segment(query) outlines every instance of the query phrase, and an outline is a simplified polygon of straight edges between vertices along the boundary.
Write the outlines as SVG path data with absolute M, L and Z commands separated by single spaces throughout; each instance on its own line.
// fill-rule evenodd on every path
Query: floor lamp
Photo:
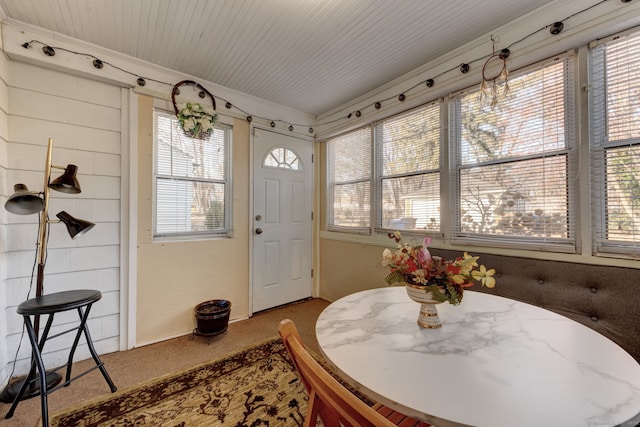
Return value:
M 5 204 L 5 209 L 13 214 L 24 215 L 39 213 L 39 231 L 37 245 L 37 269 L 36 298 L 42 296 L 44 287 L 44 272 L 46 260 L 48 233 L 48 227 L 51 222 L 61 222 L 66 225 L 68 233 L 73 239 L 89 231 L 95 224 L 87 221 L 75 218 L 63 210 L 56 215 L 59 220 L 50 220 L 48 215 L 50 188 L 64 193 L 75 194 L 82 192 L 76 176 L 78 166 L 70 164 L 65 167 L 52 165 L 52 156 L 53 140 L 49 137 L 44 172 L 44 187 L 41 193 L 29 191 L 26 185 L 21 183 L 14 185 L 14 194 L 9 197 Z M 12 402 L 21 385 L 20 381 L 6 387 L 0 394 L 0 401 L 7 402 Z M 34 381 L 25 394 L 24 398 L 32 397 L 39 394 L 38 381 Z M 53 386 L 59 383 L 61 378 L 57 372 L 49 372 L 47 376 L 47 383 Z M 65 171 L 51 183 L 51 169 L 59 169 Z M 37 337 L 39 337 L 39 315 L 34 318 L 34 329 Z

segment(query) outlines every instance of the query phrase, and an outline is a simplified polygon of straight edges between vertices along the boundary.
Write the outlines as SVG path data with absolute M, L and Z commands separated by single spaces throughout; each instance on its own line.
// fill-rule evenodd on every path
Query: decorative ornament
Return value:
M 178 83 L 173 87 L 172 94 L 172 101 L 175 113 L 185 134 L 190 137 L 194 138 L 203 139 L 207 138 L 211 133 L 218 118 L 215 112 L 216 105 L 214 96 L 202 86 L 194 81 L 185 80 Z M 212 108 L 204 107 L 198 103 L 187 102 L 176 105 L 175 96 L 180 93 L 179 87 L 183 85 L 192 85 L 204 92 L 211 98 Z
M 479 101 L 482 109 L 488 107 L 493 111 L 501 100 L 508 97 L 510 90 L 508 83 L 508 70 L 506 61 L 510 54 L 510 50 L 506 48 L 498 52 L 494 49 L 492 54 L 483 65 L 482 72 L 482 82 L 480 85 L 480 90 Z M 487 68 L 490 63 L 495 60 L 502 61 L 502 66 L 497 74 L 492 77 L 487 77 Z

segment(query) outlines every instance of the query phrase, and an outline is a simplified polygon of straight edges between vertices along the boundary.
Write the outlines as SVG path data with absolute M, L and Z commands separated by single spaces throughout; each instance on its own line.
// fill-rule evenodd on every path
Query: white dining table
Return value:
M 442 328 L 425 330 L 416 323 L 420 305 L 409 299 L 403 287 L 386 287 L 351 294 L 331 303 L 320 315 L 316 324 L 316 334 L 321 352 L 333 369 L 357 390 L 391 408 L 440 427 L 455 426 L 504 427 L 603 427 L 616 426 L 635 427 L 640 421 L 640 364 L 617 344 L 586 326 L 550 311 L 525 303 L 485 293 L 466 291 L 461 305 L 438 304 Z

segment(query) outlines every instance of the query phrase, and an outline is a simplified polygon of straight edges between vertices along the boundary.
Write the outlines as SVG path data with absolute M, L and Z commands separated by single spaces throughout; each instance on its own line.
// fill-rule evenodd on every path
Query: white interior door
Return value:
M 313 173 L 312 160 L 313 142 L 260 129 L 254 129 L 254 134 L 253 225 L 253 252 L 252 313 L 312 296 L 312 179 Z

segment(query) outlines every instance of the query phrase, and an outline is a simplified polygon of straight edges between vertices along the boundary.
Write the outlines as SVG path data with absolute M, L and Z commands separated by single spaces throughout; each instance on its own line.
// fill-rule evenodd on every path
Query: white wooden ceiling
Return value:
M 19 21 L 59 33 L 122 53 L 314 115 L 326 112 L 502 26 L 525 14 L 548 4 L 552 0 L 0 0 L 0 15 L 6 20 Z

